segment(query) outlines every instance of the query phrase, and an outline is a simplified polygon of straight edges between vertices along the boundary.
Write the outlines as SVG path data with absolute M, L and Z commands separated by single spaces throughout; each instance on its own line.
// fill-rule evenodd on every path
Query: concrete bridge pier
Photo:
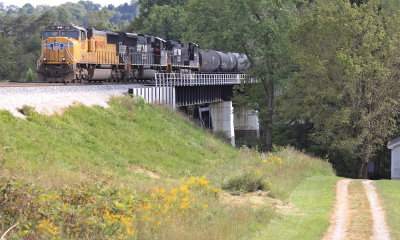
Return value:
M 210 103 L 211 118 L 213 130 L 215 132 L 222 131 L 230 141 L 231 145 L 234 146 L 238 143 L 243 144 L 250 144 L 255 142 L 260 136 L 259 123 L 258 116 L 257 112 L 252 111 L 246 108 L 242 108 L 237 111 L 233 112 L 233 107 L 231 101 L 221 101 L 223 102 Z
M 212 120 L 213 132 L 217 132 L 220 131 L 224 133 L 229 140 L 232 146 L 235 146 L 235 140 L 234 119 L 234 115 L 233 110 L 232 101 L 221 101 L 223 102 L 210 103 L 211 118 Z
M 239 109 L 235 109 L 234 124 L 236 143 L 244 143 L 249 144 L 253 143 L 260 137 L 259 122 L 258 116 L 257 112 L 249 110 L 248 108 L 241 108 Z

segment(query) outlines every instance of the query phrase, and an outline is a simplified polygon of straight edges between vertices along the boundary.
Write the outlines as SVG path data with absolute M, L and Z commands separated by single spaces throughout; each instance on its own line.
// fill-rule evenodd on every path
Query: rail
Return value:
M 246 74 L 227 74 L 223 73 L 215 74 L 195 74 L 167 73 L 155 73 L 155 83 L 156 87 L 161 87 L 184 86 L 192 86 L 215 85 L 234 85 L 239 84 L 246 79 Z

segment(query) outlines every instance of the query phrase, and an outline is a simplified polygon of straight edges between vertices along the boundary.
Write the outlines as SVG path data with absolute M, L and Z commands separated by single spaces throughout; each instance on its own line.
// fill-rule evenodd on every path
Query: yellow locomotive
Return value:
M 87 80 L 113 80 L 122 79 L 122 72 L 129 72 L 129 65 L 125 58 L 125 54 L 118 54 L 117 44 L 109 44 L 107 40 L 107 33 L 90 29 L 83 28 L 69 24 L 67 25 L 51 25 L 44 30 L 42 36 L 42 42 L 41 55 L 38 61 L 38 80 L 49 82 L 69 82 Z
M 154 79 L 156 72 L 201 73 L 228 73 L 241 72 L 249 68 L 246 56 L 235 53 L 224 53 L 212 50 L 206 51 L 200 51 L 195 43 L 183 43 L 178 41 L 166 40 L 152 36 L 121 32 L 103 31 L 98 31 L 92 28 L 85 28 L 69 24 L 49 25 L 43 32 L 41 54 L 38 60 L 38 80 L 45 82 L 71 82 L 94 81 L 127 81 L 135 79 L 144 80 Z

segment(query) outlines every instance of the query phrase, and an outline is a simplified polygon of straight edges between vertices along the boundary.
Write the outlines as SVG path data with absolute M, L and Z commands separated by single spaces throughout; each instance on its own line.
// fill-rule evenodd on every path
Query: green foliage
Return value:
M 388 15 L 379 1 L 369 1 L 368 4 L 352 5 L 346 1 L 338 0 L 336 1 L 319 1 L 309 10 L 305 10 L 304 17 L 299 25 L 292 33 L 291 38 L 295 44 L 294 59 L 299 68 L 292 86 L 287 92 L 291 101 L 287 102 L 287 110 L 300 113 L 302 119 L 310 121 L 313 125 L 313 138 L 319 143 L 327 146 L 331 154 L 337 152 L 348 162 L 354 161 L 353 166 L 358 169 L 358 177 L 366 177 L 366 166 L 378 149 L 382 148 L 396 128 L 396 118 L 400 112 L 398 70 L 399 32 L 395 27 L 400 20 L 399 14 Z
M 0 176 L 16 177 L 21 180 L 0 178 L 0 229 L 2 233 L 16 222 L 21 223 L 8 235 L 11 240 L 26 237 L 45 239 L 111 239 L 115 238 L 128 239 L 211 239 L 241 239 L 251 237 L 277 215 L 272 206 L 266 203 L 259 208 L 248 206 L 239 206 L 219 200 L 221 185 L 228 180 L 243 177 L 247 189 L 270 189 L 270 195 L 282 199 L 288 199 L 295 188 L 311 175 L 333 176 L 332 168 L 328 163 L 302 154 L 291 148 L 283 149 L 263 158 L 254 150 L 245 149 L 237 150 L 215 139 L 169 109 L 150 105 L 141 100 L 125 97 L 111 99 L 109 109 L 77 105 L 65 110 L 63 115 L 47 116 L 36 113 L 32 107 L 24 106 L 21 111 L 27 119 L 14 118 L 9 112 L 0 112 Z M 154 180 L 142 173 L 134 172 L 139 168 L 152 172 L 161 178 Z
M 158 36 L 165 39 L 170 39 L 177 40 L 182 39 L 182 33 L 185 29 L 182 20 L 184 12 L 184 8 L 180 6 L 172 7 L 169 5 L 165 5 L 161 6 L 155 5 L 151 10 L 150 14 L 148 16 L 144 21 L 144 28 L 139 31 L 151 35 Z
M 269 186 L 261 176 L 256 176 L 255 174 L 251 173 L 245 173 L 241 175 L 228 180 L 228 182 L 222 186 L 222 189 L 230 191 L 233 194 L 239 194 L 243 193 L 254 192 L 258 190 L 268 190 Z
M 188 0 L 139 0 L 138 3 L 140 6 L 140 14 L 137 18 L 133 19 L 130 23 L 126 28 L 126 31 L 131 32 L 135 32 L 143 34 L 150 34 L 168 39 L 177 40 L 181 40 L 183 32 L 185 31 L 184 26 L 182 22 L 183 13 L 184 6 L 190 1 Z
M 287 33 L 289 29 L 295 21 L 295 3 L 291 0 L 250 0 L 246 1 L 210 0 L 193 0 L 187 4 L 184 22 L 188 29 L 184 36 L 185 40 L 197 42 L 204 48 L 232 51 L 246 54 L 252 67 L 248 72 L 248 77 L 259 80 L 258 84 L 241 85 L 236 102 L 258 111 L 260 120 L 263 124 L 265 132 L 266 149 L 271 151 L 272 145 L 271 138 L 274 107 L 275 90 L 280 88 L 288 78 L 290 72 L 289 53 L 290 48 Z
M 180 22 L 182 17 L 181 14 L 186 3 L 190 1 L 186 0 L 166 0 L 168 1 L 160 0 L 139 0 L 138 3 L 140 6 L 140 14 L 137 18 L 132 20 L 128 26 L 127 25 L 126 31 L 131 32 L 135 32 L 145 34 L 153 34 L 157 36 L 163 37 L 167 39 L 170 37 L 174 40 L 180 40 L 184 31 L 183 26 Z M 148 26 L 149 23 L 151 25 L 156 24 L 159 28 Z M 172 24 L 178 24 L 175 26 Z
M 9 62 L 13 63 L 13 51 L 12 53 L 13 46 L 12 41 L 8 39 L 1 36 L 1 33 L 0 35 L 0 80 L 11 80 L 12 78 L 12 74 L 15 70 L 16 66 L 12 64 Z
M 241 168 L 231 172 L 227 177 L 222 187 L 228 190 L 235 194 L 237 194 L 259 190 L 269 190 L 269 195 L 276 198 L 283 199 L 288 199 L 296 187 L 303 181 L 309 177 L 318 175 L 325 176 L 333 176 L 334 174 L 332 167 L 329 163 L 320 159 L 311 157 L 297 151 L 292 148 L 279 148 L 275 153 L 270 153 L 262 158 L 256 154 L 251 150 L 242 149 L 242 162 Z
M 56 11 L 57 11 L 57 13 L 58 23 L 63 24 L 68 24 L 72 22 L 71 15 L 64 7 L 60 6 L 61 7 L 58 7 Z
M 108 186 L 106 180 L 99 183 L 89 182 L 67 186 L 51 190 L 44 189 L 31 184 L 22 184 L 21 182 L 9 179 L 0 179 L 0 211 L 1 217 L 0 232 L 16 222 L 20 223 L 13 231 L 12 238 L 80 239 L 109 239 L 113 238 L 124 239 L 148 238 L 161 231 L 167 225 L 171 224 L 172 218 L 184 218 L 192 214 L 208 210 L 208 206 L 216 202 L 212 199 L 218 196 L 220 190 L 210 188 L 205 177 L 201 178 L 192 177 L 185 182 L 167 192 L 164 188 L 154 189 L 148 194 L 140 194 L 133 190 L 124 188 L 120 189 Z
M 13 146 L 4 153 L 6 168 L 15 175 L 25 175 L 27 180 L 31 179 L 50 185 L 71 181 L 75 182 L 81 180 L 87 169 L 92 173 L 108 175 L 112 172 L 117 175 L 116 181 L 127 184 L 131 182 L 123 180 L 134 178 L 137 174 L 131 170 L 131 166 L 140 166 L 166 176 L 184 177 L 191 174 L 201 175 L 219 165 L 231 163 L 235 159 L 236 151 L 231 147 L 213 138 L 171 110 L 163 109 L 127 97 L 114 99 L 110 102 L 111 108 L 107 109 L 99 107 L 90 108 L 79 105 L 66 110 L 62 116 L 47 116 L 23 110 L 28 113 L 28 121 L 10 117 L 8 112 L 0 112 L 0 146 Z M 29 166 L 30 170 L 25 174 L 23 169 Z M 37 174 L 42 175 L 38 180 Z M 57 177 L 53 176 L 56 172 Z
M 117 30 L 111 25 L 113 24 L 109 21 L 112 16 L 112 14 L 109 10 L 105 9 L 103 9 L 104 10 L 91 11 L 87 13 L 87 26 L 90 27 L 96 28 L 96 29 L 108 31 L 113 30 Z
M 37 111 L 36 113 L 35 108 L 32 107 L 27 105 L 23 105 L 22 108 L 18 109 L 19 112 L 28 117 L 33 115 L 37 115 Z
M 33 72 L 31 68 L 29 68 L 26 74 L 25 81 L 26 82 L 36 82 L 37 80 L 37 74 Z

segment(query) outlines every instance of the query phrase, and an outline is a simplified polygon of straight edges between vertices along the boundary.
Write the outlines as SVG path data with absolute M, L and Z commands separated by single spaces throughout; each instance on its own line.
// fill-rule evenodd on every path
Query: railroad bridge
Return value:
M 199 119 L 203 126 L 213 129 L 214 132 L 223 132 L 229 138 L 232 145 L 239 141 L 253 141 L 259 137 L 259 126 L 257 114 L 247 109 L 241 109 L 234 114 L 232 102 L 233 90 L 234 85 L 239 84 L 246 79 L 244 74 L 194 74 L 172 73 L 156 73 L 154 82 L 146 86 L 135 88 L 130 88 L 128 93 L 144 98 L 147 102 L 157 104 L 166 104 L 175 109 L 179 109 L 190 115 L 194 118 Z

